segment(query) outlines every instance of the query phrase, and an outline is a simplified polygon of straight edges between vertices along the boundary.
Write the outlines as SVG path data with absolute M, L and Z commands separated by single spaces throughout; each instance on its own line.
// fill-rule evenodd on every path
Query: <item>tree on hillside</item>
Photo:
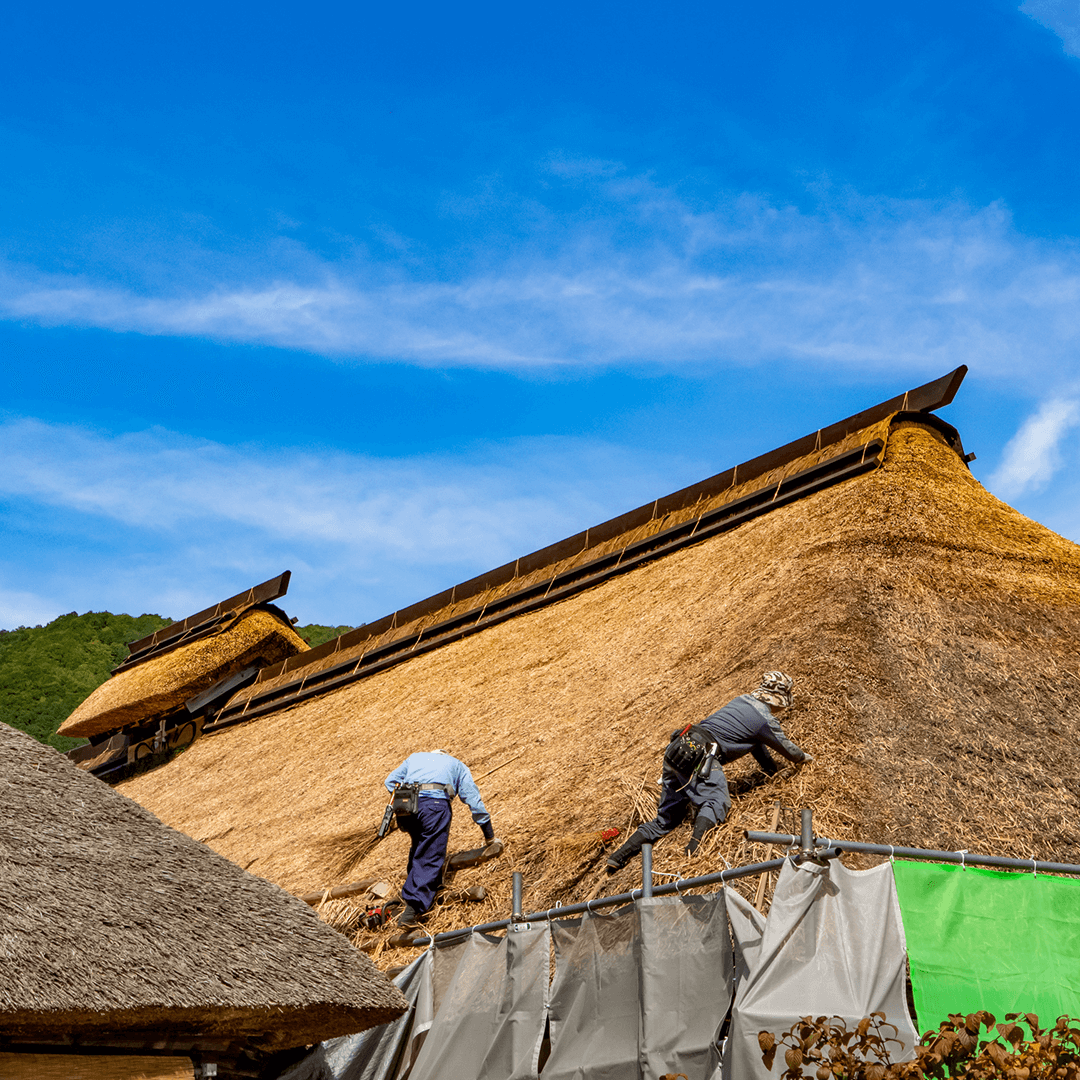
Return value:
M 136 617 L 100 612 L 78 615 L 74 612 L 55 619 L 45 626 L 0 632 L 0 720 L 62 751 L 86 741 L 56 736 L 60 723 L 93 691 L 128 654 L 127 643 L 148 635 L 173 621 L 153 613 Z

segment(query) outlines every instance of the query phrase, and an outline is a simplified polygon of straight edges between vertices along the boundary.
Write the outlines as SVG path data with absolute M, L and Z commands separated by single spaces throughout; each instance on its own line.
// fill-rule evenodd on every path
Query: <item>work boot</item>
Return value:
M 642 830 L 638 829 L 622 846 L 610 854 L 606 862 L 607 873 L 612 874 L 624 868 L 631 858 L 637 855 L 645 843 L 649 842 L 648 837 L 643 834 Z
M 406 904 L 403 910 L 397 917 L 396 924 L 402 927 L 412 927 L 417 925 L 419 920 L 417 911 L 409 904 Z
M 696 852 L 704 836 L 716 823 L 709 818 L 703 818 L 699 816 L 695 821 L 692 836 L 685 847 L 685 854 L 692 857 Z

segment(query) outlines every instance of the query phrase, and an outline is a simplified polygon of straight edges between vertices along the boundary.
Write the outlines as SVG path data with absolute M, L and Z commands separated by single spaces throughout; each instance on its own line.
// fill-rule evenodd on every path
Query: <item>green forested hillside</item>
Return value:
M 310 624 L 304 627 L 299 626 L 295 627 L 296 632 L 313 648 L 318 646 L 349 631 L 353 628 L 345 625 L 333 627 L 316 624 Z
M 67 614 L 44 626 L 0 632 L 0 720 L 64 751 L 86 740 L 60 737 L 55 734 L 60 724 L 92 691 L 109 677 L 110 671 L 128 655 L 127 643 L 148 635 L 174 621 L 151 613 L 136 617 L 107 613 Z M 313 647 L 351 629 L 346 626 L 332 627 L 313 624 L 295 629 Z
M 0 632 L 0 720 L 64 751 L 86 740 L 58 737 L 55 733 L 60 724 L 87 695 L 108 678 L 110 671 L 128 655 L 127 643 L 152 633 L 173 621 L 151 613 L 136 617 L 97 612 L 80 615 L 73 613 L 60 617 L 45 626 Z

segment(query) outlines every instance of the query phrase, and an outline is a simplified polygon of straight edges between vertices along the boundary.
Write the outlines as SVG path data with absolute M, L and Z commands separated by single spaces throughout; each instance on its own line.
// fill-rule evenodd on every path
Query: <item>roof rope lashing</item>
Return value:
M 1037 864 L 1036 860 L 1032 859 L 1033 869 L 1033 877 L 1036 877 L 1038 872 L 1037 869 Z
M 968 849 L 960 849 L 957 853 L 961 855 L 961 863 L 962 869 L 966 871 L 966 862 L 965 858 L 967 853 L 968 853 Z

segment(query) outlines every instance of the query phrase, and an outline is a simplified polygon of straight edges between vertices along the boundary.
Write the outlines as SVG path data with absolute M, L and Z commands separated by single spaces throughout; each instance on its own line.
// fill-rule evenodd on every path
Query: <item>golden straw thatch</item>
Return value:
M 792 808 L 813 807 L 818 833 L 862 840 L 1080 862 L 1080 767 L 1073 749 L 1080 736 L 1080 548 L 990 496 L 936 429 L 902 421 L 890 430 L 883 466 L 559 602 L 498 625 L 308 702 L 202 740 L 168 766 L 124 782 L 122 791 L 243 866 L 299 894 L 364 875 L 402 883 L 407 841 L 395 832 L 358 862 L 349 860 L 382 813 L 385 775 L 413 750 L 440 746 L 466 761 L 477 776 L 526 751 L 480 786 L 507 854 L 458 876 L 454 886 L 486 885 L 486 903 L 438 908 L 430 924 L 435 931 L 509 915 L 511 869 L 524 871 L 528 911 L 633 887 L 640 870 L 635 864 L 607 881 L 597 842 L 582 853 L 560 847 L 560 840 L 612 825 L 628 831 L 655 806 L 660 758 L 670 732 L 753 687 L 762 670 L 780 667 L 796 679 L 796 703 L 783 720 L 790 735 L 817 757 L 811 766 L 766 783 L 748 757 L 726 770 L 737 793 L 732 814 L 691 860 L 682 855 L 683 831 L 657 844 L 654 867 L 662 874 L 687 876 L 768 857 L 742 839 L 744 828 L 768 828 L 777 799 L 785 804 L 781 828 L 798 831 Z M 480 834 L 458 803 L 450 850 L 474 847 Z M 323 916 L 344 928 L 357 925 L 349 900 L 324 904 Z
M 283 619 L 266 610 L 254 608 L 240 617 L 225 630 L 196 640 L 118 673 L 95 690 L 60 726 L 59 734 L 72 737 L 90 737 L 140 722 L 177 706 L 214 684 L 256 663 L 269 665 L 306 650 L 308 646 Z

